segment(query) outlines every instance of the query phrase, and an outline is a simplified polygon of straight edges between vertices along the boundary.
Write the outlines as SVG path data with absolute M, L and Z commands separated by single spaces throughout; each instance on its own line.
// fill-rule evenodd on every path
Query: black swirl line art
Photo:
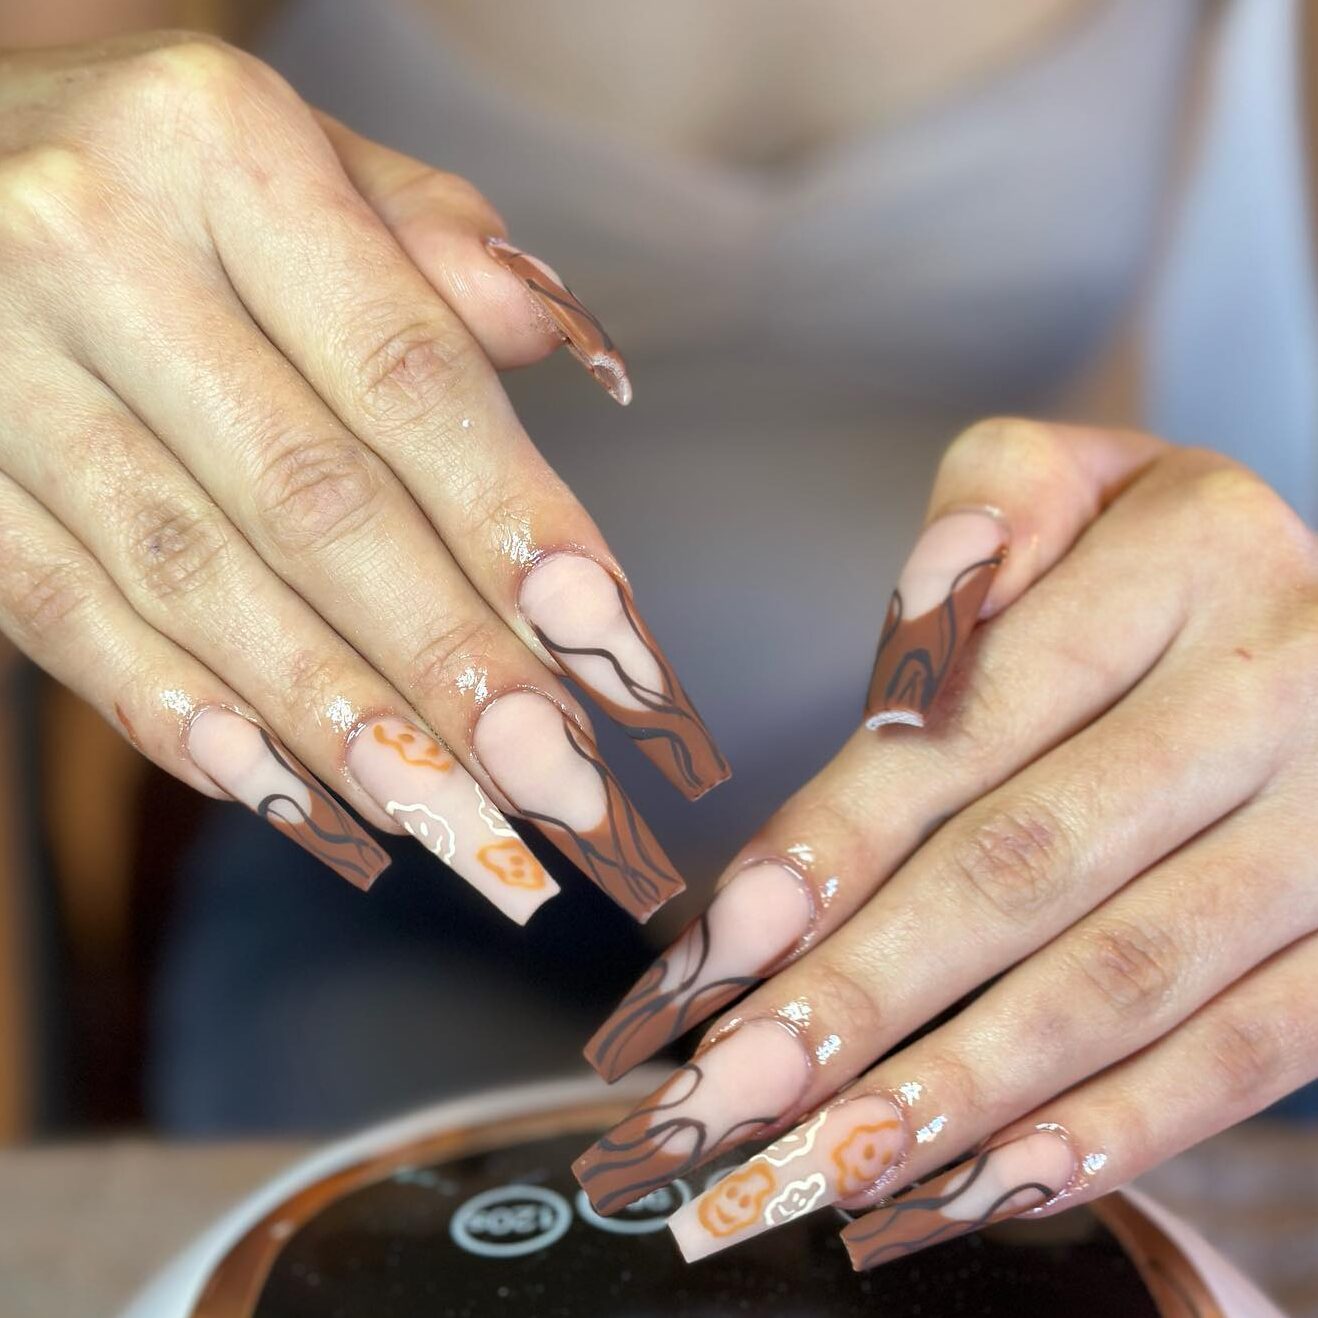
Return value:
M 668 661 L 641 620 L 626 588 L 615 579 L 613 583 L 630 630 L 658 667 L 662 682 L 661 690 L 646 685 L 627 672 L 615 653 L 604 647 L 568 646 L 554 640 L 542 626 L 533 625 L 533 632 L 548 651 L 565 660 L 564 666 L 571 670 L 570 656 L 595 657 L 606 661 L 627 693 L 643 708 L 639 710 L 618 703 L 583 679 L 577 679 L 609 714 L 691 800 L 730 777 L 730 767 L 682 687 Z
M 1000 553 L 965 567 L 954 580 L 940 605 L 914 618 L 906 619 L 901 591 L 894 589 L 880 638 L 866 710 L 867 719 L 880 722 L 886 713 L 890 720 L 922 724 L 975 623 L 978 610 L 1004 554 Z
M 730 976 L 699 984 L 711 951 L 708 911 L 690 925 L 665 955 L 657 960 L 620 1004 L 602 1031 L 588 1044 L 587 1055 L 595 1069 L 609 1081 L 617 1078 L 637 1062 L 677 1038 L 725 1002 L 760 981 L 758 976 Z M 681 958 L 684 968 L 668 990 L 661 987 Z
M 890 1207 L 879 1209 L 847 1226 L 842 1235 L 857 1269 L 868 1269 L 948 1239 L 983 1228 L 1003 1216 L 1011 1216 L 1026 1209 L 1017 1208 L 1004 1215 L 1002 1208 L 1023 1192 L 1032 1191 L 1039 1196 L 1038 1203 L 1046 1203 L 1060 1191 L 1039 1181 L 1024 1181 L 1004 1191 L 993 1200 L 984 1211 L 972 1219 L 949 1218 L 942 1211 L 969 1192 L 982 1177 L 995 1150 L 990 1150 L 975 1158 L 963 1183 L 952 1192 L 921 1195 L 918 1190 L 897 1198 Z M 963 1174 L 959 1168 L 942 1179 L 942 1183 Z M 926 1231 L 924 1218 L 935 1218 Z
M 706 1122 L 680 1115 L 679 1109 L 696 1093 L 705 1077 L 699 1064 L 691 1061 L 677 1070 L 653 1103 L 638 1109 L 598 1140 L 574 1165 L 574 1172 L 596 1211 L 607 1216 L 651 1192 L 694 1170 L 729 1147 L 780 1121 L 781 1114 L 754 1116 L 735 1122 L 712 1140 Z M 672 1144 L 684 1146 L 681 1152 L 670 1151 Z
M 267 753 L 279 767 L 299 782 L 310 796 L 311 804 L 309 810 L 290 794 L 278 792 L 270 793 L 259 801 L 254 812 L 359 887 L 368 888 L 388 862 L 388 856 L 356 823 L 341 805 L 313 778 L 290 760 L 265 729 L 259 728 L 260 737 Z
M 590 765 L 604 788 L 606 800 L 605 820 L 585 834 L 554 815 L 517 806 L 517 812 L 527 819 L 564 836 L 553 839 L 561 845 L 566 841 L 570 856 L 605 893 L 642 921 L 686 887 L 589 739 L 566 717 L 562 724 L 565 737 L 573 753 Z

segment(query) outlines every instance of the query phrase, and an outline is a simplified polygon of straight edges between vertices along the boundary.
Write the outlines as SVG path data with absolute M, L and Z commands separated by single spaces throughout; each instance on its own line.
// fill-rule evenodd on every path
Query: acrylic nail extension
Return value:
M 731 776 L 729 767 L 638 611 L 627 586 L 592 558 L 560 551 L 544 558 L 528 572 L 520 592 L 520 609 L 542 644 L 628 734 L 668 779 L 689 799 L 695 799 Z
M 1046 1128 L 993 1147 L 944 1174 L 918 1186 L 884 1206 L 850 1223 L 841 1234 L 855 1268 L 862 1271 L 1043 1205 L 1061 1194 L 1078 1173 L 1075 1155 L 1065 1134 L 1055 1128 Z
M 320 784 L 266 730 L 244 716 L 219 706 L 201 708 L 188 725 L 185 742 L 189 756 L 215 783 L 357 887 L 367 890 L 389 863 L 387 855 Z
M 530 690 L 516 690 L 492 700 L 480 714 L 473 735 L 473 747 L 486 771 L 517 814 L 533 823 L 609 896 L 642 923 L 686 886 L 584 731 L 545 696 Z
M 486 240 L 487 249 L 495 259 L 522 279 L 564 340 L 567 347 L 586 369 L 617 402 L 624 406 L 630 403 L 633 393 L 624 360 L 601 323 L 575 296 L 549 266 L 499 238 L 493 237 Z
M 726 1150 L 780 1125 L 798 1105 L 811 1078 L 810 1065 L 798 1036 L 776 1020 L 757 1020 L 741 1025 L 677 1071 L 637 1109 L 597 1141 L 573 1165 L 573 1171 L 597 1212 L 607 1215 L 713 1159 Z
M 403 718 L 383 717 L 367 723 L 355 732 L 347 755 L 348 767 L 364 791 L 425 848 L 449 866 L 516 923 L 524 925 L 535 911 L 560 890 L 497 808 L 451 754 L 432 737 Z
M 881 1095 L 870 1094 L 844 1100 L 822 1111 L 743 1164 L 677 1212 L 668 1224 L 685 1259 L 691 1262 L 871 1188 L 891 1176 L 907 1150 L 910 1136 L 899 1108 Z
M 872 729 L 894 722 L 922 727 L 976 621 L 997 570 L 1005 558 L 1009 532 L 1001 519 L 987 509 L 965 509 L 946 513 L 927 526 L 900 576 L 890 602 L 881 635 L 866 705 L 866 725 Z
M 636 985 L 586 1046 L 585 1057 L 606 1080 L 613 1081 L 752 986 L 805 936 L 814 912 L 805 879 L 780 862 L 755 863 L 740 870 Z

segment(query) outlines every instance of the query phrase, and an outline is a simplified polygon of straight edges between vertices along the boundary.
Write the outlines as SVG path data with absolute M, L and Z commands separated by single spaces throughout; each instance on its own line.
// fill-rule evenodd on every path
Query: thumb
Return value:
M 937 473 L 924 529 L 899 578 L 884 622 L 864 716 L 870 729 L 897 722 L 922 727 L 976 622 L 1005 608 L 1056 563 L 1109 502 L 1168 447 L 1165 441 L 1141 433 L 1000 418 L 977 424 L 961 434 L 946 451 Z
M 503 369 L 537 363 L 563 344 L 619 403 L 630 402 L 631 388 L 623 359 L 598 320 L 574 296 L 550 266 L 507 244 L 505 223 L 488 200 L 471 183 L 360 136 L 330 116 L 317 111 L 317 119 L 354 187 L 387 225 L 407 255 L 465 325 L 496 368 Z

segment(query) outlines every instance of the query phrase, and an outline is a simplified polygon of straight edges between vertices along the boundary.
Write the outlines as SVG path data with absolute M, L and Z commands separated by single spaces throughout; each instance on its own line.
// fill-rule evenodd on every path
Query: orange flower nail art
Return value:
M 693 1261 L 768 1230 L 783 1226 L 829 1204 L 875 1188 L 902 1158 L 908 1143 L 906 1125 L 896 1104 L 884 1094 L 858 1094 L 823 1110 L 770 1145 L 729 1176 L 677 1211 L 668 1224 L 686 1260 Z
M 434 739 L 412 731 L 400 731 L 391 736 L 383 722 L 377 722 L 373 727 L 373 735 L 377 742 L 392 748 L 405 763 L 413 766 L 430 768 L 440 772 L 448 772 L 454 767 L 455 761 Z
M 734 1172 L 722 1180 L 702 1197 L 699 1215 L 702 1224 L 711 1235 L 719 1237 L 730 1235 L 745 1228 L 755 1222 L 776 1184 L 774 1176 L 765 1166 L 752 1164 L 740 1171 Z
M 837 1197 L 846 1198 L 871 1187 L 892 1163 L 896 1146 L 892 1137 L 901 1130 L 901 1124 L 894 1119 L 877 1123 L 858 1126 L 833 1150 L 832 1159 L 836 1167 L 835 1184 Z
M 535 890 L 543 888 L 548 880 L 548 876 L 537 860 L 519 839 L 508 838 L 501 841 L 485 845 L 477 853 L 478 860 L 503 883 L 509 886 Z

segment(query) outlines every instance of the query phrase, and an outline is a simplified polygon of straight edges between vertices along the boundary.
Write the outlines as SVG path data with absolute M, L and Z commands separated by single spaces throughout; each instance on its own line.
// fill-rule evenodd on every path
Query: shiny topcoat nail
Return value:
M 584 1048 L 586 1059 L 605 1079 L 614 1080 L 750 988 L 803 939 L 811 924 L 813 908 L 806 880 L 782 863 L 766 862 L 745 866 L 718 892 L 708 908 L 647 971 Z
M 731 770 L 638 611 L 627 585 L 590 557 L 560 551 L 542 558 L 527 574 L 519 595 L 520 610 L 543 645 L 683 794 L 693 800 L 727 779 Z
M 949 1171 L 904 1193 L 892 1202 L 850 1223 L 841 1234 L 855 1269 L 864 1270 L 1044 1205 L 1062 1193 L 1077 1174 L 1077 1160 L 1066 1135 L 1055 1128 L 1044 1128 L 993 1147 Z
M 812 1076 L 810 1063 L 798 1035 L 777 1021 L 756 1019 L 727 1034 L 673 1074 L 666 1083 L 576 1160 L 572 1168 L 596 1211 L 607 1216 L 679 1176 L 686 1175 L 728 1149 L 782 1125 L 798 1107 Z
M 389 863 L 389 857 L 333 797 L 284 747 L 254 721 L 219 705 L 201 709 L 188 724 L 185 742 L 189 756 L 215 783 L 357 887 L 367 890 Z
M 873 729 L 892 723 L 923 726 L 973 628 L 995 576 L 1006 555 L 1008 531 L 1001 519 L 987 509 L 962 509 L 942 515 L 926 528 L 906 565 L 891 598 L 880 639 L 865 709 L 866 726 Z
M 601 322 L 576 297 L 551 267 L 499 238 L 486 239 L 486 248 L 496 260 L 523 280 L 540 308 L 562 336 L 567 347 L 593 377 L 619 404 L 626 406 L 631 402 L 633 393 L 625 362 Z
M 519 689 L 495 698 L 482 710 L 473 732 L 473 747 L 487 774 L 517 814 L 531 822 L 609 896 L 641 922 L 685 889 L 684 883 L 604 761 L 592 739 L 550 699 L 535 691 Z

